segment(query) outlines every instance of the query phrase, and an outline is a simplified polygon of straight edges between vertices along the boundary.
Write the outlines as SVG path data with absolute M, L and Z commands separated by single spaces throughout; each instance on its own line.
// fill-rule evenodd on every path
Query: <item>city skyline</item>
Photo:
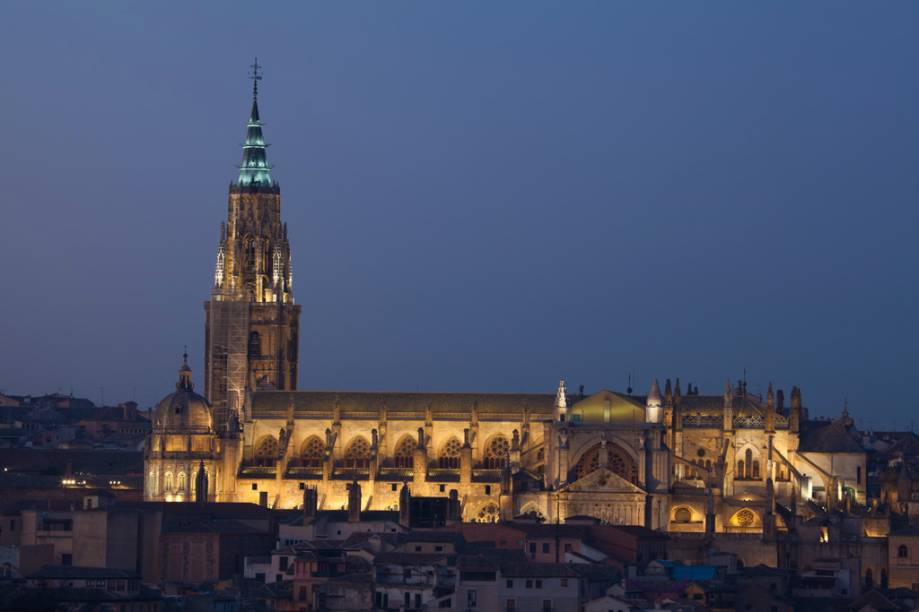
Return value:
M 256 54 L 266 66 L 260 105 L 290 227 L 301 325 L 301 388 L 534 391 L 550 393 L 561 376 L 573 387 L 626 389 L 630 372 L 636 393 L 645 393 L 652 378 L 680 378 L 714 394 L 746 371 L 752 387 L 799 385 L 814 414 L 838 414 L 847 398 L 853 414 L 869 427 L 872 419 L 908 421 L 914 400 L 876 410 L 877 389 L 906 383 L 916 367 L 916 287 L 907 280 L 918 251 L 910 236 L 919 186 L 910 172 L 917 160 L 916 84 L 910 80 L 908 19 L 891 11 L 866 24 L 856 11 L 834 12 L 837 30 L 822 31 L 816 22 L 785 23 L 780 10 L 747 9 L 731 16 L 748 27 L 746 41 L 724 15 L 706 21 L 689 7 L 648 24 L 645 10 L 608 9 L 609 22 L 589 23 L 574 11 L 515 14 L 454 8 L 449 16 L 476 25 L 479 41 L 438 39 L 418 5 L 408 15 L 379 13 L 357 24 L 351 15 L 306 9 L 295 21 L 315 37 L 266 39 L 223 54 L 243 19 L 228 18 L 229 34 L 208 26 L 214 49 L 201 49 L 191 26 L 167 23 L 163 16 L 111 12 L 75 19 L 72 33 L 11 71 L 19 85 L 3 105 L 16 120 L 2 163 L 12 227 L 4 269 L 16 299 L 7 303 L 0 388 L 12 394 L 70 390 L 95 400 L 102 386 L 108 403 L 133 398 L 149 406 L 172 388 L 183 345 L 189 345 L 196 385 L 203 386 L 202 289 L 212 275 L 217 222 L 226 215 L 222 197 L 238 163 L 248 104 L 245 68 Z M 162 42 L 115 59 L 105 52 L 127 35 L 104 26 L 134 26 L 137 36 L 177 35 L 174 49 Z M 659 37 L 631 48 L 648 54 L 641 70 L 612 53 L 641 39 L 609 41 L 625 25 L 655 27 Z M 874 46 L 856 56 L 846 44 L 858 25 Z M 800 51 L 756 45 L 781 30 Z M 690 24 L 715 37 L 706 43 L 680 32 Z M 654 48 L 669 27 L 671 49 Z M 751 66 L 762 68 L 754 83 L 744 80 Z M 11 31 L 6 44 L 29 45 Z M 707 72 L 684 72 L 705 59 Z M 729 60 L 717 53 L 730 47 L 740 52 Z M 807 46 L 818 29 L 825 45 Z M 91 31 L 100 37 L 91 43 L 76 38 Z M 41 8 L 20 17 L 38 19 Z M 189 22 L 202 26 L 204 11 Z

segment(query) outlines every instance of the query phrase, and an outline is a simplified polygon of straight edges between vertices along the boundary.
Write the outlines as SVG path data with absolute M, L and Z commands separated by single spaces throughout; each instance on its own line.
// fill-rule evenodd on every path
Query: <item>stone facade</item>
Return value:
M 865 504 L 865 453 L 851 435 L 848 415 L 833 422 L 809 422 L 797 388 L 792 388 L 790 405 L 770 385 L 765 398 L 747 391 L 746 382 L 728 383 L 722 394 L 703 396 L 696 387 L 667 380 L 663 392 L 655 380 L 646 396 L 605 390 L 588 395 L 569 393 L 562 380 L 554 394 L 380 393 L 296 391 L 299 306 L 293 304 L 290 247 L 280 213 L 280 192 L 268 171 L 257 105 L 254 100 L 241 174 L 230 190 L 228 221 L 221 231 L 214 286 L 206 311 L 205 402 L 192 394 L 190 374 L 184 366 L 178 390 L 158 405 L 147 454 L 147 500 L 187 500 L 195 498 L 193 475 L 203 469 L 211 501 L 253 502 L 287 509 L 302 505 L 305 491 L 315 491 L 319 510 L 347 507 L 349 484 L 361 483 L 365 510 L 397 509 L 404 484 L 414 496 L 456 496 L 465 521 L 491 522 L 531 513 L 552 521 L 585 514 L 613 524 L 638 525 L 675 532 L 758 534 L 769 537 L 786 528 L 776 506 L 791 509 L 812 499 L 831 506 L 847 499 Z M 174 413 L 178 404 L 192 411 L 197 428 L 184 433 Z

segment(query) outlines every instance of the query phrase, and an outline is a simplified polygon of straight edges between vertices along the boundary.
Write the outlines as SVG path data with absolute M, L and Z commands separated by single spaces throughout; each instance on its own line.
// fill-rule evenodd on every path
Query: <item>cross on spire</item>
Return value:
M 258 90 L 258 83 L 262 78 L 262 66 L 258 62 L 257 57 L 254 57 L 254 63 L 249 67 L 251 68 L 250 77 L 253 82 L 253 97 L 257 96 Z

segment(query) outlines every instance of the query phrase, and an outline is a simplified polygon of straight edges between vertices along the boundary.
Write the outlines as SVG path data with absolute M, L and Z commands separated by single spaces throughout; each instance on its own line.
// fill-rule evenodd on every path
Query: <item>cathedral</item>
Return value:
M 253 76 L 253 97 L 239 174 L 229 187 L 227 221 L 221 224 L 213 287 L 206 303 L 204 395 L 196 394 L 187 358 L 181 366 L 175 391 L 156 404 L 145 454 L 145 500 L 251 502 L 275 508 L 296 508 L 308 498 L 321 510 L 346 507 L 351 483 L 360 483 L 363 509 L 397 509 L 406 495 L 454 500 L 464 521 L 490 522 L 526 515 L 552 522 L 586 514 L 611 524 L 638 525 L 674 532 L 771 534 L 786 529 L 783 518 L 803 504 L 866 503 L 866 457 L 845 411 L 835 420 L 809 420 L 799 388 L 792 387 L 787 405 L 783 391 L 769 386 L 765 397 L 748 391 L 746 381 L 729 382 L 715 395 L 703 395 L 691 384 L 653 381 L 645 395 L 603 389 L 592 393 L 569 391 L 564 381 L 549 384 L 546 394 L 310 391 L 296 391 L 300 308 L 294 301 L 290 246 L 282 219 L 280 189 L 268 164 L 258 105 L 258 65 Z

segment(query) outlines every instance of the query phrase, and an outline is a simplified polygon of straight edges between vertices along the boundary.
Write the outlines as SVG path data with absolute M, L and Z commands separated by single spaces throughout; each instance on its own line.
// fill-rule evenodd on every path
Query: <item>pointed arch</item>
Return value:
M 738 452 L 737 469 L 735 475 L 735 480 L 756 480 L 761 478 L 760 467 L 759 454 L 757 450 L 751 446 L 747 446 L 746 448 Z
M 492 502 L 489 502 L 481 507 L 474 517 L 472 519 L 473 522 L 488 523 L 497 523 L 500 519 L 500 512 L 496 504 Z
M 257 465 L 272 466 L 277 458 L 279 448 L 277 438 L 271 435 L 264 435 L 256 442 L 254 451 L 255 461 Z
M 520 514 L 521 515 L 527 516 L 536 520 L 539 522 L 543 522 L 547 519 L 544 514 L 536 503 L 530 502 L 521 507 Z
M 351 440 L 346 448 L 344 455 L 344 466 L 348 468 L 359 469 L 365 469 L 369 468 L 370 458 L 370 443 L 362 436 L 357 436 Z
M 749 508 L 742 508 L 733 514 L 728 522 L 732 527 L 749 528 L 753 528 L 761 526 L 761 520 L 757 512 Z
M 487 469 L 495 469 L 502 468 L 509 458 L 510 444 L 507 438 L 503 434 L 498 434 L 493 436 L 486 442 L 483 453 L 483 466 Z
M 413 465 L 413 457 L 416 446 L 416 440 L 410 435 L 406 434 L 400 439 L 395 448 L 393 456 L 393 461 L 396 468 L 411 468 Z
M 438 457 L 438 467 L 445 469 L 458 469 L 460 466 L 462 445 L 457 437 L 453 436 L 446 441 L 441 447 Z
M 325 450 L 325 444 L 317 435 L 312 435 L 303 441 L 300 447 L 300 457 L 301 465 L 305 467 L 318 468 L 322 466 Z
M 624 449 L 613 443 L 607 443 L 606 447 L 608 463 L 608 469 L 629 482 L 635 483 L 637 479 L 637 471 L 634 460 Z M 580 479 L 599 468 L 599 460 L 601 444 L 597 443 L 584 452 L 571 470 L 569 477 L 572 481 Z

